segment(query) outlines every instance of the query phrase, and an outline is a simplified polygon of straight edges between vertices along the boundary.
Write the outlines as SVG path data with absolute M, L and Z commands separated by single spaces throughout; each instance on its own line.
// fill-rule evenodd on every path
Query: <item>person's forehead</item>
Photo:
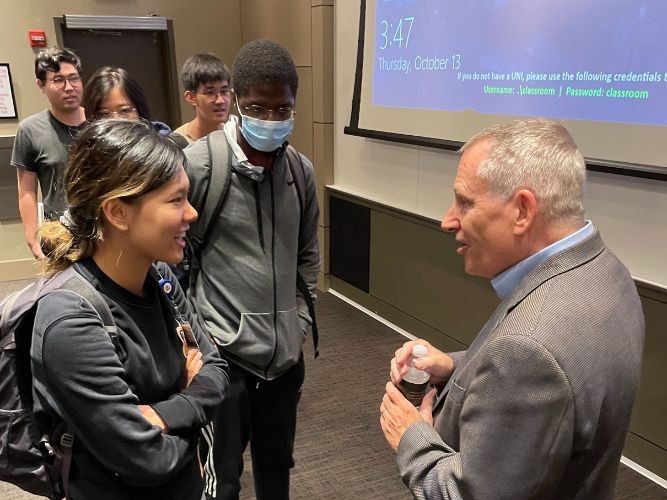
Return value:
M 47 71 L 47 75 L 68 76 L 75 75 L 79 75 L 78 71 L 75 66 L 70 63 L 62 62 L 60 65 L 59 71 L 55 72 Z
M 482 161 L 486 160 L 490 155 L 491 145 L 488 140 L 481 140 L 469 146 L 463 154 L 461 159 L 461 163 L 465 163 L 469 166 L 473 167 L 476 169 Z
M 457 174 L 457 178 L 462 177 L 472 180 L 477 178 L 477 171 L 481 162 L 489 158 L 490 146 L 485 140 L 472 145 L 467 149 L 466 149 L 461 157 Z
M 119 106 L 117 107 L 132 106 L 133 104 L 129 98 L 123 91 L 120 87 L 116 86 L 111 89 L 104 98 L 101 103 L 102 107 Z
M 182 164 L 181 163 L 176 174 L 169 184 L 173 191 L 181 191 L 187 194 L 190 184 L 189 179 L 186 173 Z
M 288 101 L 294 101 L 295 98 L 288 83 L 274 82 L 276 83 L 267 83 L 263 82 L 251 85 L 243 96 L 238 96 L 246 99 L 250 99 L 254 100 L 259 99 L 281 100 Z
M 179 191 L 183 191 L 187 192 L 189 189 L 189 180 L 182 164 L 180 164 L 174 176 L 168 181 L 157 189 L 145 194 L 155 193 L 155 195 L 170 195 Z
M 189 179 L 182 164 L 180 164 L 174 177 L 170 182 L 174 185 L 178 187 L 189 187 Z
M 226 80 L 213 80 L 215 81 L 204 82 L 200 82 L 200 87 L 207 88 L 211 88 L 213 89 L 229 87 L 229 82 Z

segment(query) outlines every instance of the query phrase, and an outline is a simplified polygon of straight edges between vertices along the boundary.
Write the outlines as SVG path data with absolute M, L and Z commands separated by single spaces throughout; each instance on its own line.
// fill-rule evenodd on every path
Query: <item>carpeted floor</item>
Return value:
M 389 360 L 397 348 L 404 342 L 404 338 L 330 294 L 321 294 L 318 304 L 318 323 L 320 331 L 320 357 L 314 361 L 312 347 L 309 343 L 305 348 L 306 370 L 306 386 L 300 403 L 295 452 L 296 465 L 292 475 L 292 498 L 296 500 L 331 499 L 408 499 L 413 498 L 398 477 L 392 451 L 384 439 L 379 423 L 379 408 L 389 370 Z M 240 498 L 250 500 L 255 496 L 247 489 Z M 251 488 L 252 478 L 246 477 L 242 484 Z
M 403 337 L 331 294 L 322 293 L 318 305 L 318 321 L 320 328 L 320 357 L 313 361 L 312 346 L 306 346 L 306 385 L 300 405 L 295 456 L 296 465 L 292 475 L 292 500 L 341 499 L 346 500 L 401 499 L 410 500 L 411 496 L 397 475 L 393 452 L 386 443 L 379 426 L 379 406 L 388 374 L 388 362 L 396 348 L 404 342 Z M 667 499 L 667 491 L 621 464 L 617 484 L 615 499 L 637 499 L 648 500 Z M 0 498 L 8 500 L 25 500 L 36 498 L 0 482 Z M 248 463 L 242 480 L 243 488 L 241 500 L 254 499 L 251 468 Z M 24 286 L 23 282 L 0 282 L 0 299 L 9 292 Z

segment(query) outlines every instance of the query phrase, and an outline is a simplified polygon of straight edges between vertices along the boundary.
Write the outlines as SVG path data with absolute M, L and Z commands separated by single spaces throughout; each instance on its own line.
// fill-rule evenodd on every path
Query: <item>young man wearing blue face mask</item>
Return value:
M 313 167 L 309 160 L 289 147 L 286 141 L 293 128 L 298 78 L 293 60 L 284 48 L 269 40 L 258 40 L 242 46 L 232 67 L 233 100 L 241 118 L 231 115 L 223 130 L 211 134 L 225 134 L 227 151 L 217 150 L 211 153 L 229 159 L 231 170 L 230 186 L 219 213 L 213 220 L 201 249 L 200 270 L 190 294 L 208 331 L 229 363 L 230 386 L 214 423 L 214 440 L 206 463 L 207 496 L 219 499 L 238 499 L 244 451 L 250 440 L 256 495 L 257 499 L 289 499 L 289 473 L 292 466 L 297 407 L 304 380 L 303 342 L 311 324 L 306 301 L 296 288 L 297 274 L 306 282 L 311 298 L 315 298 L 319 257 L 317 238 L 318 207 Z M 194 206 L 202 207 L 204 197 L 220 193 L 206 193 L 211 163 L 208 142 L 215 143 L 212 135 L 194 143 L 185 150 L 191 186 L 190 198 Z M 296 183 L 292 171 L 297 171 L 304 181 Z

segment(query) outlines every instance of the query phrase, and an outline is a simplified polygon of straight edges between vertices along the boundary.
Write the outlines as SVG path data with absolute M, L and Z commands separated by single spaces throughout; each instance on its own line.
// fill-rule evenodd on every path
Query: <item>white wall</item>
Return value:
M 336 186 L 356 194 L 420 215 L 440 219 L 452 200 L 451 190 L 458 160 L 457 156 L 448 152 L 344 135 L 342 130 L 349 122 L 355 74 L 359 15 L 359 0 L 347 0 L 335 3 L 335 102 L 334 177 Z M 599 228 L 607 244 L 628 267 L 635 278 L 667 287 L 667 182 L 643 180 L 615 175 L 589 172 L 586 201 L 587 215 Z

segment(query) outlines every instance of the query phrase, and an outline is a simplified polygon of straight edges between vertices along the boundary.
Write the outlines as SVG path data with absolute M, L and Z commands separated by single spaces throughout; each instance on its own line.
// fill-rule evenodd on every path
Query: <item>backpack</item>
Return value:
M 189 143 L 185 136 L 184 136 L 176 132 L 172 132 L 165 137 L 177 146 L 181 150 L 185 149 L 189 144 Z
M 225 133 L 221 131 L 211 132 L 207 137 L 207 142 L 210 165 L 210 174 L 203 201 L 200 206 L 195 207 L 198 213 L 198 219 L 191 223 L 186 239 L 187 243 L 183 262 L 172 269 L 178 278 L 184 291 L 194 287 L 200 267 L 201 250 L 206 240 L 213 221 L 223 207 L 230 186 L 231 176 L 232 152 L 228 145 Z M 303 221 L 305 184 L 305 170 L 301 156 L 292 146 L 287 146 L 285 153 L 297 193 L 300 209 L 300 233 Z M 297 272 L 296 283 L 297 288 L 304 298 L 312 321 L 311 327 L 315 357 L 319 356 L 318 342 L 319 338 L 314 305 L 307 285 L 301 274 Z M 294 164 L 298 159 L 298 169 Z
M 75 270 L 76 264 L 49 279 L 41 279 L 21 290 L 10 295 L 0 303 L 0 480 L 11 483 L 28 492 L 54 499 L 64 498 L 68 490 L 69 474 L 72 455 L 73 435 L 62 422 L 53 429 L 53 424 L 42 421 L 33 413 L 33 384 L 30 355 L 34 322 L 38 300 L 54 290 L 68 290 L 79 295 L 90 303 L 99 315 L 107 331 L 116 345 L 116 328 L 108 306 L 99 293 L 86 279 Z

